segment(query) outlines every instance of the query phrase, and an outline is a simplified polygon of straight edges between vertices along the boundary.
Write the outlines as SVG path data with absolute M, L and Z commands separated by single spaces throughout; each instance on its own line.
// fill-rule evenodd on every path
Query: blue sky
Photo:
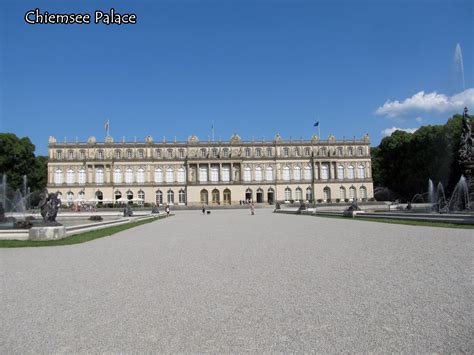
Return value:
M 2 1 L 0 5 L 0 131 L 30 137 L 40 154 L 46 154 L 48 136 L 85 141 L 91 134 L 103 141 L 105 120 L 110 119 L 110 133 L 117 140 L 143 140 L 149 133 L 156 140 L 186 139 L 191 133 L 207 140 L 213 120 L 216 138 L 228 139 L 235 131 L 245 139 L 270 139 L 278 132 L 285 138 L 308 138 L 317 131 L 312 124 L 319 120 L 323 139 L 332 133 L 338 138 L 370 134 L 373 146 L 380 142 L 383 131 L 395 127 L 414 129 L 423 124 L 441 124 L 465 104 L 474 104 L 474 35 L 474 2 L 466 1 L 331 1 L 113 1 Z M 135 13 L 139 19 L 137 25 L 27 25 L 23 19 L 24 13 L 35 8 L 53 13 L 108 11 L 112 6 L 120 13 Z M 454 53 L 458 42 L 462 49 L 465 83 L 463 88 L 459 61 L 455 64 Z

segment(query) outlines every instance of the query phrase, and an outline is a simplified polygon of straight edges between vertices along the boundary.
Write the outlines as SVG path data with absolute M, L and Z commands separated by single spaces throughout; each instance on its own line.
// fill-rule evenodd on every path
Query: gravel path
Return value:
M 42 248 L 0 249 L 0 353 L 155 352 L 324 352 L 424 352 L 473 352 L 473 278 L 474 230 L 418 227 L 359 221 L 273 214 L 268 210 L 259 209 L 254 217 L 244 210 L 214 211 L 207 217 L 197 211 L 184 211 L 171 218 L 148 224 L 105 238 L 78 245 Z

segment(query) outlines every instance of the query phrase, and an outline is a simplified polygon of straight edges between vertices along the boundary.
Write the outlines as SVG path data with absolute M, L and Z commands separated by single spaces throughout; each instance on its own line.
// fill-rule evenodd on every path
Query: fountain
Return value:
M 429 180 L 428 187 L 428 191 L 429 203 L 433 205 L 434 204 L 436 203 L 436 198 L 434 190 L 434 185 L 432 180 L 430 178 Z
M 448 207 L 449 211 L 461 211 L 470 210 L 470 203 L 469 199 L 468 186 L 466 180 L 466 178 L 462 175 L 454 190 L 450 200 L 449 199 Z

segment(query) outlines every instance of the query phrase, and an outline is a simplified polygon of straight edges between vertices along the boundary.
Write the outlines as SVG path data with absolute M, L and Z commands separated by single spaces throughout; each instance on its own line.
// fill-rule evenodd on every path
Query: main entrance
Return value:
M 259 203 L 263 203 L 263 190 L 259 188 L 257 191 L 256 196 L 256 202 Z
M 268 204 L 273 204 L 274 202 L 274 190 L 270 188 L 267 193 L 267 198 Z
M 229 189 L 225 189 L 223 192 L 223 196 L 224 204 L 226 204 L 230 205 L 231 203 L 231 191 Z
M 253 194 L 251 189 L 247 189 L 245 195 L 245 201 L 247 201 L 248 202 L 253 200 Z

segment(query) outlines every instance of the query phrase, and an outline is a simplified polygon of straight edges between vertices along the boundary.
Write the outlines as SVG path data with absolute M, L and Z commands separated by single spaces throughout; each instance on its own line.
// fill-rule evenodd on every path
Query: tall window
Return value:
M 117 159 L 121 159 L 121 152 L 120 150 L 116 150 L 115 153 L 115 158 Z
M 267 148 L 266 152 L 268 153 L 266 153 L 268 157 L 272 157 L 272 148 Z
M 128 201 L 132 201 L 134 196 L 132 191 L 128 190 L 126 194 L 127 198 Z
M 202 191 L 201 189 L 200 195 L 201 203 L 204 204 L 208 204 L 208 191 L 204 189 Z
M 85 193 L 84 191 L 80 191 L 78 195 L 79 201 L 84 201 L 85 199 Z
M 366 199 L 367 197 L 367 191 L 366 187 L 362 186 L 361 186 L 359 190 L 359 198 L 362 199 Z
M 207 154 L 207 153 L 205 148 L 202 148 L 200 152 L 201 152 L 201 157 L 205 158 Z
M 160 149 L 156 149 L 155 152 L 156 159 L 157 158 L 161 158 L 162 154 L 161 155 L 161 151 Z
M 353 155 L 353 149 L 354 148 L 350 147 L 348 149 L 348 155 L 351 156 Z
M 291 190 L 288 186 L 286 189 L 285 187 L 285 201 L 290 201 L 292 198 Z
M 346 190 L 342 185 L 339 190 L 340 199 L 341 201 L 345 201 L 346 197 Z
M 68 156 L 69 160 L 75 159 L 74 158 L 74 150 L 73 152 L 72 150 L 68 152 Z
M 283 180 L 288 181 L 290 180 L 290 168 L 286 166 L 284 167 L 283 168 Z
M 229 150 L 228 148 L 224 148 L 223 153 L 224 158 L 228 158 L 229 156 Z
M 299 148 L 295 147 L 297 148 L 294 148 L 294 156 L 298 157 L 300 154 Z
M 116 168 L 114 172 L 114 182 L 118 184 L 122 183 L 122 173 L 120 168 Z
M 211 165 L 210 177 L 210 181 L 213 182 L 218 182 L 219 180 L 219 167 L 214 165 Z
M 331 192 L 330 188 L 326 186 L 323 190 L 323 193 L 324 201 L 330 201 L 331 199 Z
M 311 166 L 307 165 L 306 167 L 305 165 L 304 172 L 304 179 L 307 180 L 311 180 L 312 176 Z
M 139 168 L 137 171 L 137 182 L 140 183 L 144 183 L 145 181 L 145 170 L 143 168 Z
M 184 183 L 186 178 L 185 177 L 185 168 L 181 167 L 180 167 L 177 172 L 177 181 L 180 183 Z
M 365 177 L 365 167 L 363 165 L 359 165 L 358 170 L 358 174 L 360 179 L 364 179 Z
M 139 201 L 137 202 L 141 205 L 145 204 L 144 203 L 145 198 L 145 194 L 144 191 L 140 190 L 139 190 L 137 194 L 137 197 Z
M 320 148 L 320 155 L 322 156 L 326 156 L 327 154 L 327 149 L 325 147 L 321 147 L 323 148 Z
M 313 197 L 312 196 L 312 191 L 311 187 L 307 187 L 306 190 L 306 200 L 308 201 L 312 201 Z
M 159 190 L 157 190 L 155 196 L 156 200 L 156 204 L 158 205 L 162 205 L 163 203 L 163 193 Z
M 267 181 L 271 181 L 274 180 L 273 172 L 273 168 L 270 166 L 269 165 L 266 169 L 266 179 Z
M 172 183 L 174 182 L 174 178 L 173 169 L 171 168 L 167 168 L 166 173 L 166 182 L 168 183 Z
M 337 169 L 337 173 L 338 179 L 344 179 L 344 166 L 342 165 L 338 165 Z
M 202 182 L 207 182 L 208 180 L 208 172 L 207 167 L 200 167 L 199 170 L 199 181 Z
M 162 183 L 163 181 L 163 170 L 160 168 L 155 168 L 154 175 L 155 184 L 156 183 Z
M 67 176 L 66 178 L 67 184 L 74 184 L 75 182 L 75 173 L 73 169 L 68 169 L 67 172 Z
M 179 204 L 185 204 L 186 202 L 186 195 L 184 190 L 182 188 L 179 192 Z
M 133 157 L 133 153 L 132 150 L 128 149 L 130 150 L 127 150 L 127 158 L 130 159 Z
M 144 158 L 144 151 L 143 150 L 139 150 L 138 153 L 139 158 L 142 159 Z
M 173 156 L 173 151 L 172 149 L 168 149 L 167 152 L 167 158 L 171 159 Z
M 103 150 L 99 150 L 98 153 L 98 159 L 103 159 L 104 158 L 104 154 Z
M 245 167 L 244 170 L 244 177 L 243 177 L 245 182 L 250 182 L 251 180 L 251 168 L 249 167 Z
M 260 167 L 256 167 L 255 170 L 255 180 L 257 181 L 261 181 L 263 180 L 262 173 L 262 168 Z
M 80 158 L 81 160 L 85 159 L 85 152 L 86 151 L 82 150 L 80 152 Z
M 213 158 L 217 158 L 218 156 L 218 151 L 215 147 L 212 151 Z
M 103 184 L 104 182 L 104 172 L 103 168 L 97 168 L 96 171 L 96 184 Z
M 114 198 L 115 196 L 115 201 L 117 201 L 121 199 L 122 198 L 122 194 L 121 192 L 117 190 L 116 192 L 115 190 Z
M 358 155 L 362 156 L 363 154 L 363 148 L 362 147 L 358 147 Z
M 256 157 L 261 157 L 261 150 L 262 149 L 258 148 L 256 150 Z
M 219 190 L 215 189 L 214 189 L 211 194 L 212 194 L 212 202 L 215 203 L 219 203 L 220 201 L 220 194 Z
M 343 155 L 343 151 L 342 147 L 337 147 L 337 151 L 336 151 L 338 156 L 342 156 Z
M 305 155 L 306 156 L 310 156 L 310 149 L 311 148 L 307 147 L 304 149 Z
M 222 165 L 222 181 L 227 182 L 231 181 L 230 180 L 230 167 L 228 165 L 224 165 L 223 167 Z
M 354 179 L 355 175 L 354 168 L 352 165 L 349 165 L 347 169 L 348 173 L 348 179 Z
M 351 186 L 349 189 L 349 198 L 352 202 L 356 197 L 356 193 L 355 193 L 356 191 L 354 186 Z
M 327 164 L 322 164 L 321 167 L 321 179 L 325 180 L 329 179 L 329 168 Z
M 180 149 L 179 152 L 179 156 L 180 158 L 184 158 L 185 154 L 184 153 L 184 149 Z
M 289 150 L 286 146 L 283 150 L 283 155 L 284 157 L 288 157 L 289 155 Z
M 63 159 L 62 158 L 62 151 L 57 151 L 56 154 L 56 158 L 59 160 Z
M 74 199 L 74 195 L 73 192 L 69 191 L 67 194 L 67 204 L 70 205 L 72 204 Z
M 131 168 L 128 168 L 127 170 L 126 168 L 125 181 L 128 185 L 129 184 L 133 183 L 133 170 Z
M 251 153 L 251 152 L 250 148 L 246 148 L 245 151 L 245 157 L 250 157 Z
M 303 199 L 302 194 L 302 189 L 298 187 L 299 188 L 296 188 L 295 192 L 295 196 L 296 200 L 301 200 Z
M 79 184 L 85 184 L 86 182 L 86 170 L 83 168 L 82 167 L 79 171 L 78 177 L 79 179 Z
M 299 166 L 295 166 L 293 172 L 294 180 L 299 181 L 301 180 L 301 168 Z

